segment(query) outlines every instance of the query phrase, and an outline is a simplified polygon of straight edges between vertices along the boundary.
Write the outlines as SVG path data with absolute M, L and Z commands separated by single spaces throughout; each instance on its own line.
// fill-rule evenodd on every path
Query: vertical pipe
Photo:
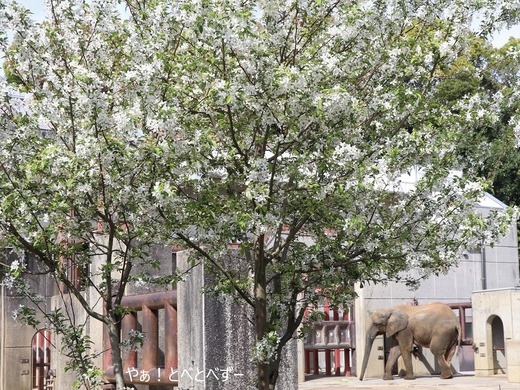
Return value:
M 137 313 L 127 313 L 123 318 L 121 322 L 121 333 L 122 341 L 129 340 L 130 338 L 130 332 L 137 329 Z M 123 372 L 127 372 L 129 368 L 133 368 L 137 367 L 137 356 L 135 348 L 133 346 L 129 346 L 122 349 Z
M 110 367 L 113 365 L 112 358 L 112 349 L 110 344 L 108 330 L 108 326 L 105 324 L 103 327 L 103 351 L 105 351 L 103 362 L 103 370 L 105 371 Z M 106 309 L 105 307 L 105 313 L 104 313 L 106 316 Z
M 49 330 L 48 332 L 48 340 L 47 338 L 48 344 L 48 350 L 49 358 L 47 372 L 47 373 L 50 380 L 50 373 L 52 362 L 52 353 L 51 355 L 52 342 L 51 337 L 52 339 L 52 334 Z
M 142 360 L 143 362 L 143 370 L 152 370 L 158 366 L 158 314 L 157 310 L 152 310 L 146 306 L 142 306 L 143 322 L 143 332 L 145 335 L 145 341 L 142 348 L 143 354 Z
M 310 374 L 310 351 L 305 349 L 305 346 L 304 348 L 304 362 L 305 362 L 304 366 L 304 370 L 305 374 Z M 308 318 L 309 314 L 309 307 L 307 307 L 304 312 L 304 317 L 307 318 Z M 310 332 L 313 332 L 313 330 L 310 330 Z M 310 336 L 311 335 L 307 336 L 310 337 Z
M 331 376 L 331 350 L 329 349 L 325 349 L 325 375 L 327 376 Z
M 48 335 L 48 331 L 47 330 L 43 330 L 43 358 L 42 371 L 43 383 L 45 387 L 46 376 L 48 369 L 46 365 L 48 362 L 49 357 L 47 352 L 48 345 L 48 341 L 47 339 Z
M 325 375 L 330 376 L 331 374 L 331 350 L 327 349 L 324 351 L 325 355 Z M 327 321 L 330 319 L 330 310 L 329 303 L 327 299 L 325 299 L 324 304 L 324 320 Z M 328 338 L 329 336 L 327 327 L 323 327 L 323 342 L 326 343 L 328 342 Z
M 487 282 L 486 263 L 486 256 L 485 245 L 482 245 L 481 252 L 481 274 L 482 290 L 486 290 L 487 288 Z
M 42 376 L 41 357 L 40 348 L 41 342 L 40 338 L 41 334 L 39 330 L 36 334 L 36 354 L 37 374 L 37 381 L 39 389 L 43 389 Z
M 345 371 L 345 376 L 351 376 L 350 357 L 350 350 L 349 348 L 345 348 L 344 353 Z
M 350 355 L 350 349 L 345 347 L 344 352 L 344 368 L 345 376 L 351 376 Z M 349 321 L 350 309 L 347 305 L 343 311 L 343 321 Z M 352 336 L 350 333 L 350 327 L 349 325 L 348 332 L 348 338 L 351 340 Z M 352 340 L 351 342 L 350 340 L 350 345 L 352 345 Z
M 340 376 L 341 368 L 341 362 L 340 349 L 338 348 L 334 350 L 335 366 L 335 376 Z
M 178 368 L 178 343 L 177 312 L 175 308 L 169 304 L 165 303 L 165 369 L 169 371 L 171 367 Z
M 353 305 L 349 307 L 348 317 L 349 321 L 349 336 L 350 342 L 356 349 L 356 336 L 355 313 L 355 306 Z M 356 353 L 352 353 L 350 357 L 351 357 L 350 362 L 350 366 L 351 374 L 353 371 L 353 375 L 357 375 L 357 362 Z
M 305 374 L 310 374 L 310 352 L 309 350 L 305 350 L 304 353 L 305 364 L 305 368 L 304 370 Z
M 341 362 L 340 349 L 338 348 L 334 350 L 334 359 L 335 373 L 334 371 L 335 376 L 339 376 L 340 375 L 341 367 Z M 341 342 L 340 337 L 340 330 L 339 326 L 336 325 L 334 335 L 335 333 L 335 343 L 339 344 Z M 334 306 L 333 313 L 333 320 L 335 321 L 339 321 L 339 315 L 338 308 Z
M 466 337 L 466 332 L 465 327 L 466 321 L 465 312 L 465 308 L 461 306 L 459 309 L 460 310 L 459 314 L 460 318 L 461 329 L 461 333 L 460 337 L 462 342 Z
M 313 350 L 313 374 L 315 375 L 319 375 L 319 353 L 318 349 L 314 349 L 316 350 Z

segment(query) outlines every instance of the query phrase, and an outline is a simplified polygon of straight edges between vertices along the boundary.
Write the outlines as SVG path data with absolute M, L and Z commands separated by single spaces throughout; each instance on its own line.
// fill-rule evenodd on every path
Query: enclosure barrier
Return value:
M 355 347 L 355 325 L 353 319 L 353 307 L 347 308 L 341 310 L 337 307 L 331 308 L 326 300 L 324 305 L 316 310 L 322 312 L 323 320 L 314 322 L 304 341 L 305 359 L 305 373 L 310 375 L 312 366 L 312 373 L 316 375 L 320 374 L 320 356 L 320 352 L 324 352 L 325 375 L 332 376 L 332 364 L 334 364 L 334 375 L 338 376 L 341 375 L 342 367 L 341 356 L 343 353 L 343 371 L 345 376 L 352 376 L 351 354 Z M 334 359 L 332 359 L 332 353 L 334 353 Z
M 124 296 L 120 305 L 133 310 L 121 319 L 121 336 L 122 344 L 129 340 L 135 331 L 145 335 L 144 341 L 141 348 L 140 360 L 139 362 L 137 349 L 128 347 L 122 349 L 123 372 L 125 384 L 133 384 L 177 386 L 178 382 L 177 316 L 177 292 L 173 291 Z M 104 379 L 111 383 L 105 384 L 104 389 L 114 389 L 112 384 L 115 380 L 112 356 L 107 330 L 105 326 L 103 341 L 106 353 L 104 363 Z M 159 329 L 164 330 L 164 364 L 160 364 Z M 160 317 L 164 318 L 163 327 L 159 322 Z

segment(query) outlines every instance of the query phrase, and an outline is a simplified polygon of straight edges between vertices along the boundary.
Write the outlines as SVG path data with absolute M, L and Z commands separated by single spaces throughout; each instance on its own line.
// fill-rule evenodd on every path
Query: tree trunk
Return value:
M 272 362 L 270 366 L 269 381 L 269 389 L 271 390 L 275 390 L 277 380 L 279 376 L 279 372 L 281 355 L 281 350 L 280 350 L 277 357 L 274 362 Z
M 108 329 L 109 338 L 112 351 L 112 360 L 114 369 L 114 373 L 116 384 L 116 390 L 124 390 L 125 388 L 123 373 L 122 361 L 120 345 L 120 335 L 119 328 L 114 321 L 109 321 L 111 322 L 107 325 Z
M 267 286 L 266 273 L 266 267 L 263 248 L 263 235 L 261 235 L 256 242 L 257 247 L 255 257 L 256 262 L 255 267 L 255 284 L 254 288 L 255 308 L 255 337 L 257 343 L 263 340 L 266 333 L 267 323 L 267 297 L 266 290 Z M 270 365 L 268 361 L 260 361 L 257 365 L 258 390 L 270 390 L 269 381 Z
M 281 358 L 282 348 L 279 349 L 275 358 L 269 362 L 264 364 L 259 364 L 258 366 L 259 374 L 258 379 L 260 379 L 260 372 L 262 372 L 262 376 L 267 379 L 265 381 L 261 386 L 259 381 L 258 390 L 275 390 L 277 381 L 279 376 L 279 371 Z
M 260 342 L 264 337 L 266 332 L 266 328 L 267 320 L 266 322 L 267 312 L 266 302 L 265 279 L 265 272 L 264 274 L 264 284 L 258 283 L 255 289 L 255 326 L 256 342 Z M 269 378 L 270 366 L 269 362 L 260 361 L 257 366 L 258 370 L 258 390 L 269 390 Z

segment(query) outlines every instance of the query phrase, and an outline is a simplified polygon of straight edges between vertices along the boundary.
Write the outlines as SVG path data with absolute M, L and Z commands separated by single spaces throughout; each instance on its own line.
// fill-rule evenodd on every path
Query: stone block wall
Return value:
M 250 308 L 238 305 L 230 300 L 202 292 L 204 287 L 211 283 L 211 277 L 205 273 L 204 266 L 200 265 L 191 269 L 184 281 L 178 283 L 178 308 L 179 390 L 256 390 L 256 367 L 251 361 L 251 350 L 254 340 L 254 329 L 246 317 L 251 314 Z M 276 388 L 286 390 L 298 390 L 296 341 L 286 345 L 286 354 Z M 186 252 L 177 254 L 177 265 L 180 270 L 186 270 L 190 268 Z

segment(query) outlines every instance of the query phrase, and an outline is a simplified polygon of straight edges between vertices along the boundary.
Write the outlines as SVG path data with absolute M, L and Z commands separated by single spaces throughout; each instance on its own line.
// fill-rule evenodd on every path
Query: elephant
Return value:
M 388 337 L 392 337 L 398 342 L 390 349 L 383 379 L 388 380 L 393 379 L 391 370 L 397 359 L 402 354 L 406 372 L 404 379 L 412 380 L 416 378 L 413 373 L 411 356 L 414 345 L 429 348 L 439 363 L 441 370 L 441 379 L 448 379 L 453 377 L 450 364 L 460 340 L 460 323 L 453 311 L 448 305 L 438 302 L 416 306 L 400 305 L 389 308 L 382 308 L 375 311 L 370 316 L 371 324 L 366 334 L 366 340 L 365 351 L 359 379 L 363 380 L 373 342 L 376 336 L 384 334 Z

